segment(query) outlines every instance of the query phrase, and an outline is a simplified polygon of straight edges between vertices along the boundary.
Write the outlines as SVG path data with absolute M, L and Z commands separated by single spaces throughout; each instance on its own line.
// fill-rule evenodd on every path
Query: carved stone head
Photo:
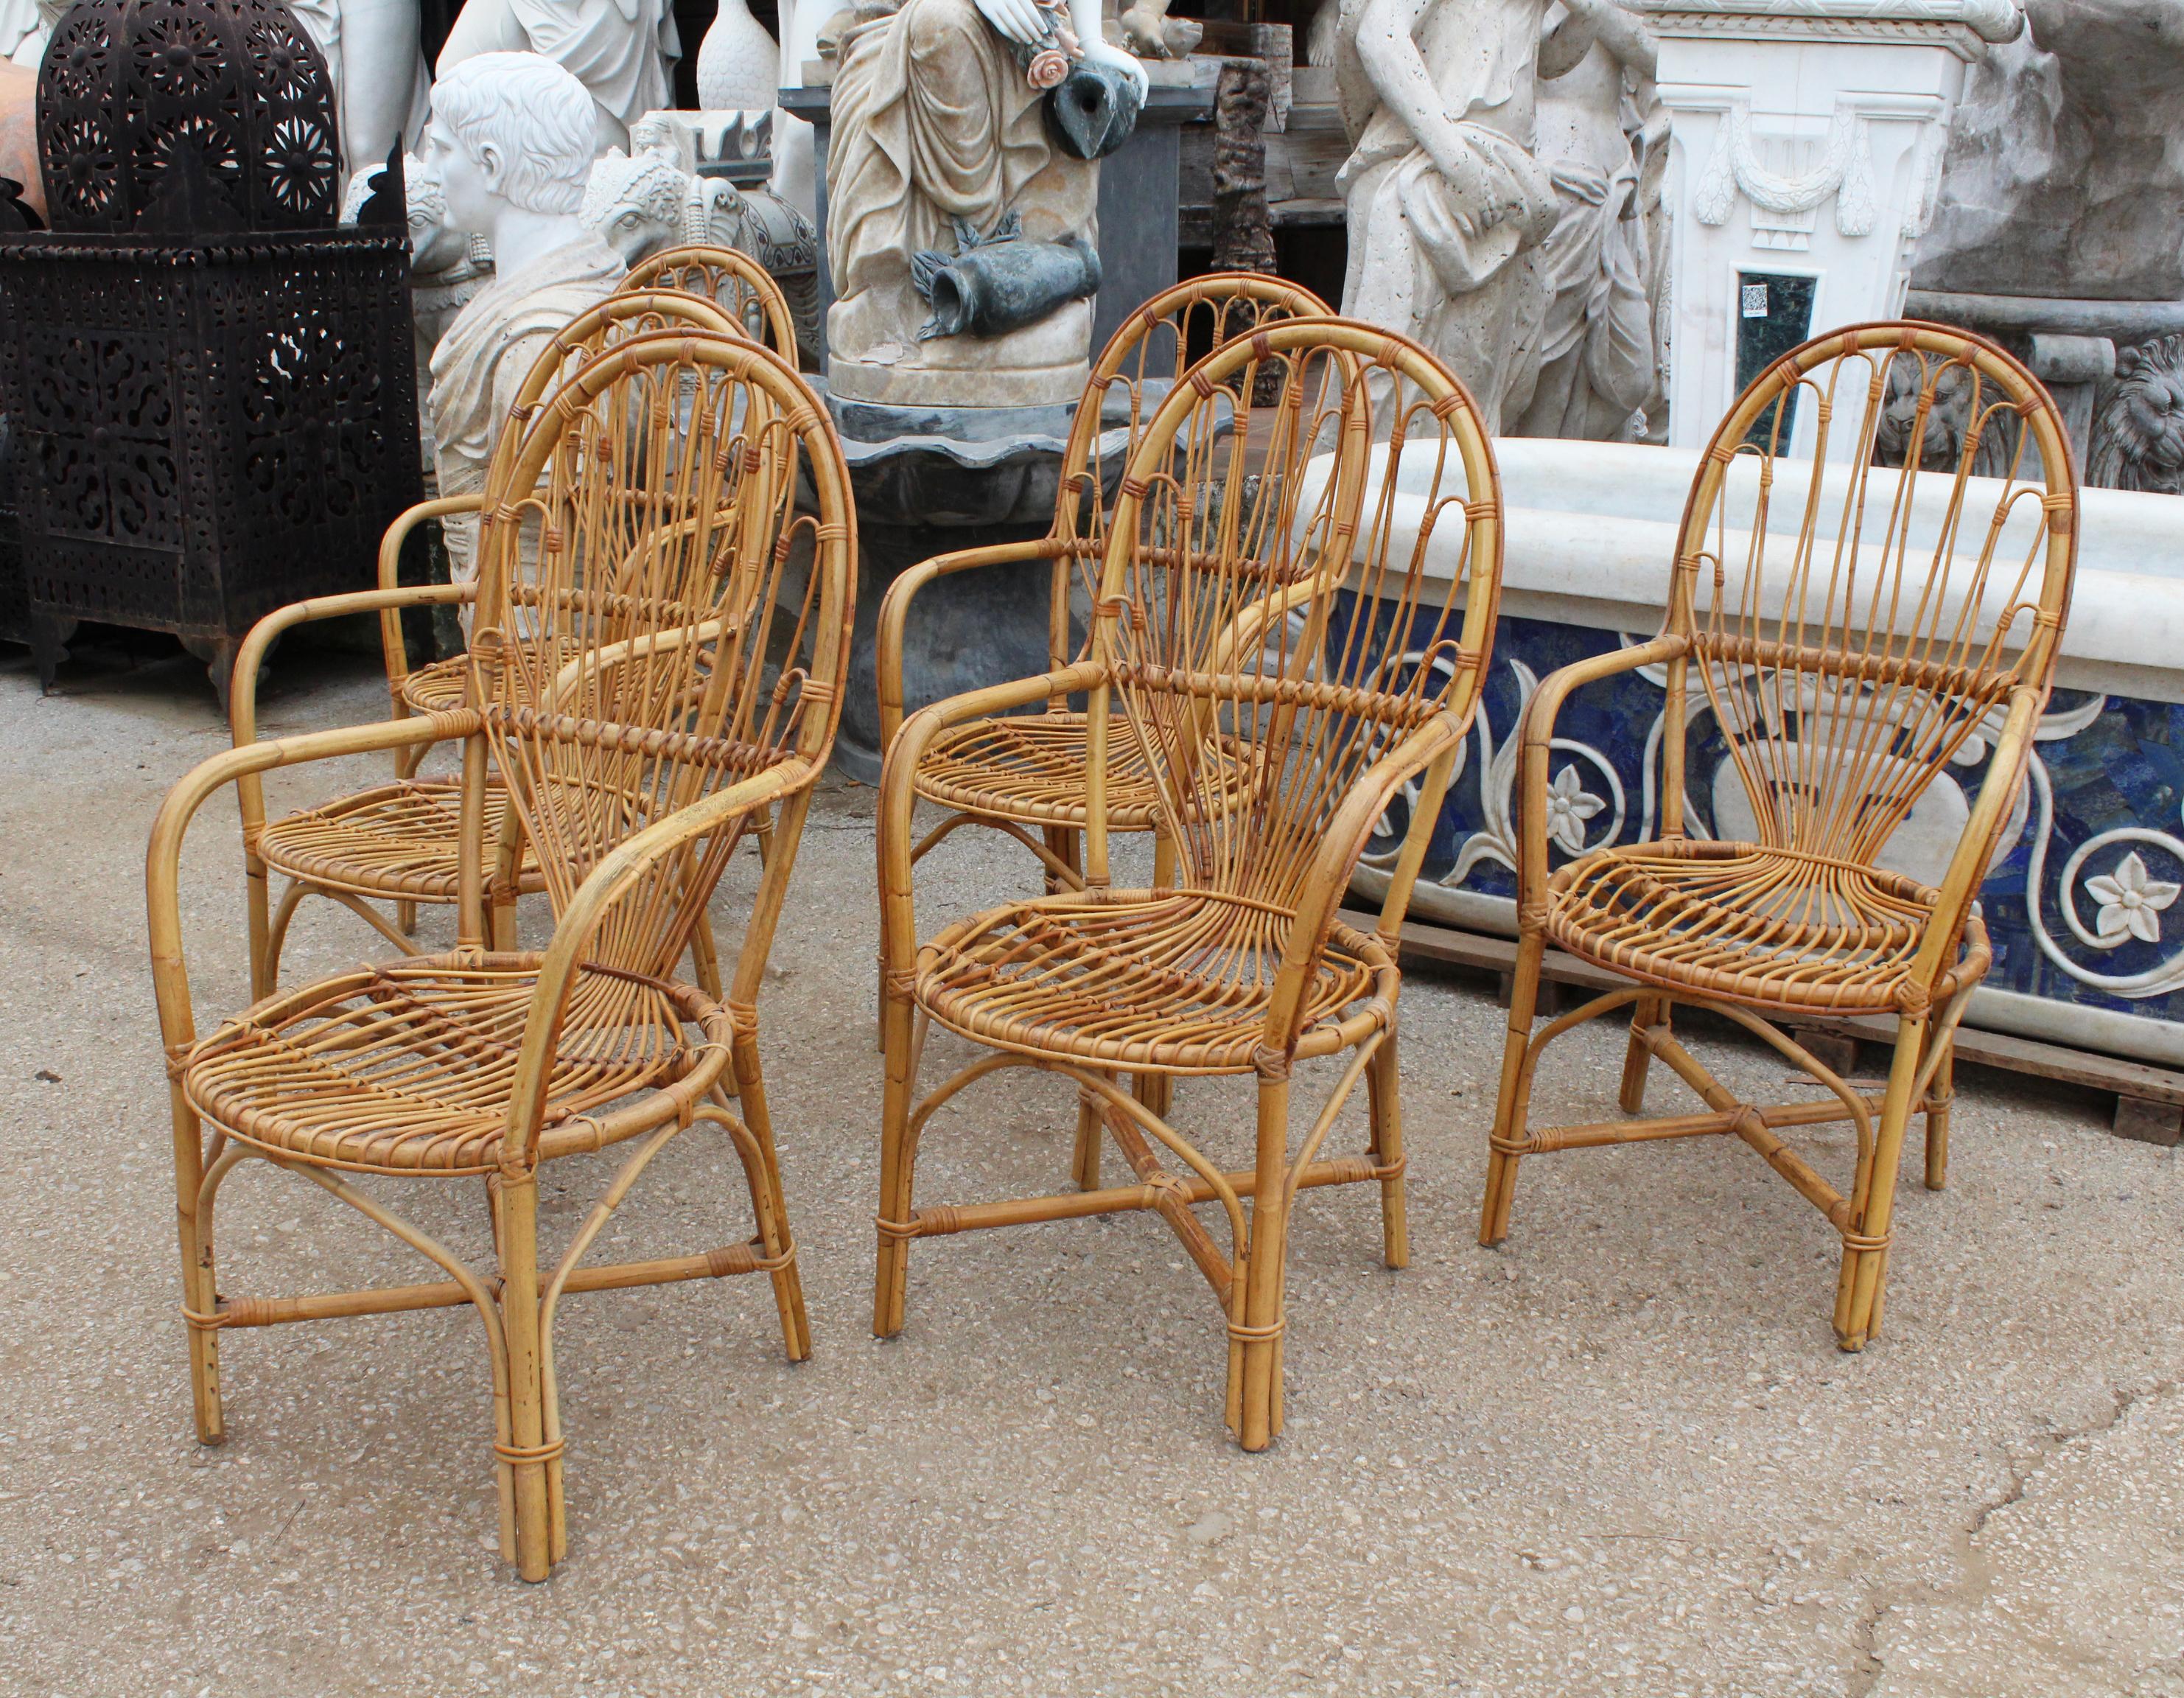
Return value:
M 582 83 L 557 62 L 532 53 L 494 53 L 464 60 L 434 83 L 425 165 L 444 194 L 448 224 L 469 232 L 490 232 L 504 209 L 566 217 L 579 211 L 593 159 L 597 135 L 594 103 Z
M 579 215 L 583 226 L 597 233 L 632 266 L 680 240 L 691 181 L 663 152 L 644 150 L 631 157 L 616 149 L 600 158 L 593 166 Z

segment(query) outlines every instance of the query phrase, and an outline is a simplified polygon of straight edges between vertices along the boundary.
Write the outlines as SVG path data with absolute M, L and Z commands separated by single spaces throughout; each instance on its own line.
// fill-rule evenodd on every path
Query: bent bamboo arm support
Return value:
M 465 710 L 245 744 L 203 761 L 170 790 L 154 819 L 147 851 L 148 924 L 153 976 L 164 1039 L 170 1053 L 195 1037 L 181 941 L 179 907 L 179 864 L 184 836 L 193 817 L 209 798 L 226 784 L 251 779 L 267 770 L 346 755 L 376 752 L 476 734 L 482 723 L 475 712 Z
M 810 785 L 823 762 L 794 754 L 777 764 L 677 811 L 628 838 L 588 874 L 560 916 L 538 975 L 527 1017 L 503 1146 L 504 1163 L 530 1164 L 543 1124 L 545 1097 L 563 1013 L 585 948 L 616 900 L 668 856 L 694 841 L 733 825 L 739 818 L 769 809 L 777 802 Z
M 1391 948 L 1434 817 L 1438 815 L 1453 754 L 1465 731 L 1463 718 L 1446 709 L 1409 734 L 1359 776 L 1334 813 L 1322 837 L 1287 943 L 1268 1007 L 1264 1041 L 1268 1047 L 1285 1051 L 1294 1036 L 1306 990 L 1366 841 L 1401 786 L 1420 773 L 1433 769 L 1433 779 L 1422 789 L 1383 912 L 1379 932 Z
M 883 963 L 905 969 L 915 955 L 916 942 L 911 877 L 916 772 L 933 737 L 950 726 L 1089 689 L 1106 675 L 1102 665 L 1085 661 L 1047 674 L 969 692 L 925 707 L 902 723 L 900 733 L 889 740 L 883 762 L 878 810 L 878 846 Z
M 1519 837 L 1519 904 L 1542 896 L 1547 879 L 1547 840 L 1545 803 L 1554 723 L 1568 695 L 1585 685 L 1646 666 L 1676 660 L 1690 652 L 1688 638 L 1664 634 L 1644 644 L 1615 651 L 1560 668 L 1541 682 L 1528 704 L 1521 723 L 1522 757 L 1518 826 Z
M 378 561 L 378 586 L 383 592 L 399 589 L 398 573 L 400 552 L 412 530 L 425 522 L 460 513 L 482 512 L 486 502 L 483 490 L 465 494 L 440 498 L 414 505 L 395 518 L 382 537 Z M 382 611 L 381 623 L 382 645 L 391 692 L 399 700 L 399 684 L 409 671 L 397 607 Z M 475 584 L 462 586 L 469 593 L 460 599 L 469 600 L 475 596 Z
M 984 567 L 1057 558 L 1069 548 L 1066 539 L 1049 538 L 958 550 L 934 556 L 907 569 L 893 581 L 883 599 L 878 614 L 876 651 L 880 712 L 880 746 L 884 754 L 905 718 L 902 660 L 904 633 L 910 603 L 924 587 L 942 577 Z
M 1932 921 L 1928 926 L 1910 976 L 1915 982 L 1930 986 L 1951 965 L 1967 915 L 1986 872 L 1996 836 L 2015 802 L 2046 696 L 2046 691 L 2025 684 L 2014 690 L 1986 779 L 1953 853 L 1942 885 Z

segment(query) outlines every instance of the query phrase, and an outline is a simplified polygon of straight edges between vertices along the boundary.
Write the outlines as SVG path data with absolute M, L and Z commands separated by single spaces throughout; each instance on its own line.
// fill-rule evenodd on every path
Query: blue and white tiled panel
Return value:
M 2165 1022 L 2184 1022 L 2184 706 L 2058 690 L 2039 730 L 2028 784 L 1997 847 L 1980 902 L 1996 954 L 1987 987 Z M 1514 617 L 1501 620 L 1485 695 L 1425 858 L 1420 885 L 1513 898 L 1518 841 L 1514 810 L 1519 715 L 1540 680 L 1562 666 L 1641 640 L 1644 637 Z M 1657 668 L 1604 679 L 1573 695 L 1558 719 L 1550 774 L 1551 863 L 1612 842 L 1641 842 L 1658 832 L 1658 757 L 1664 714 L 1664 680 Z M 1986 770 L 1990 748 L 1975 736 L 1928 789 L 1883 853 L 1887 864 L 1937 885 Z M 1685 827 L 1692 835 L 1748 835 L 1752 813 L 1703 690 L 1691 681 Z M 1398 835 L 1408 824 L 1400 801 L 1383 829 Z

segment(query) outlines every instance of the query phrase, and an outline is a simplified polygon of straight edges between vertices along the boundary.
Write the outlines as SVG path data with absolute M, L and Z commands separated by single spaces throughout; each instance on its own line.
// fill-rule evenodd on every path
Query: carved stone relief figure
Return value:
M 631 126 L 645 113 L 674 106 L 670 67 L 682 55 L 671 0 L 466 0 L 437 61 L 440 76 L 480 53 L 528 51 L 552 59 L 571 73 L 589 92 L 598 109 L 594 154 L 629 144 Z
M 1074 401 L 1085 382 L 1096 265 L 1097 158 L 1127 135 L 1145 91 L 1143 67 L 1102 39 L 1100 0 L 1072 0 L 1068 22 L 1034 0 L 861 0 L 838 45 L 828 165 L 828 259 L 837 299 L 828 316 L 829 382 L 838 397 L 889 405 L 945 406 L 1039 405 Z M 1050 88 L 1072 98 L 1048 105 Z
M 1346 202 L 1349 258 L 1342 303 L 1346 314 L 1411 334 L 1448 363 L 1476 396 L 1490 429 L 1500 431 L 1505 401 L 1529 394 L 1538 364 L 1538 337 L 1552 293 L 1540 250 L 1560 215 L 1552 179 L 1532 154 L 1536 64 L 1546 0 L 1343 0 L 1337 40 L 1337 83 L 1353 150 L 1336 178 Z M 1606 10 L 1606 0 L 1576 0 L 1571 11 L 1585 19 Z
M 1513 391 L 1511 434 L 1613 440 L 1628 438 L 1660 386 L 1653 308 L 1658 285 L 1646 192 L 1658 213 L 1659 172 L 1645 169 L 1667 149 L 1667 117 L 1653 91 L 1655 48 L 1651 35 L 1632 14 L 1610 3 L 1585 18 L 1566 9 L 1550 25 L 1540 44 L 1535 155 L 1551 174 L 1559 204 L 1558 221 L 1539 254 L 1552 293 L 1540 337 L 1538 376 L 1528 401 Z
M 547 341 L 571 319 L 610 293 L 624 273 L 622 259 L 578 217 L 593 159 L 594 109 L 592 97 L 568 70 L 534 53 L 488 53 L 465 61 L 443 75 L 432 90 L 432 119 L 421 176 L 439 187 L 450 228 L 488 238 L 496 259 L 496 276 L 469 300 L 442 336 L 431 360 L 430 409 L 441 494 L 460 494 L 480 489 L 497 433 L 526 372 Z M 449 522 L 446 535 L 455 579 L 464 582 L 474 573 L 475 523 Z

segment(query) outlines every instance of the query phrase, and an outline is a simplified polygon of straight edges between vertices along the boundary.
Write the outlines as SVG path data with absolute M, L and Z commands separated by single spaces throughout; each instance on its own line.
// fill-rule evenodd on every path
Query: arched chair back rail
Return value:
M 451 904 L 457 894 L 459 785 L 454 779 L 416 777 L 429 747 L 415 744 L 396 751 L 393 781 L 339 796 L 268 824 L 259 780 L 247 778 L 238 787 L 245 841 L 254 995 L 269 995 L 278 982 L 280 960 L 292 919 L 306 896 L 319 896 L 348 908 L 398 949 L 410 952 L 418 906 Z M 405 608 L 433 605 L 470 606 L 476 584 L 404 588 L 398 580 L 400 556 L 410 534 L 427 518 L 465 522 L 498 497 L 538 408 L 552 388 L 611 348 L 640 336 L 683 330 L 734 338 L 737 328 L 716 306 L 678 292 L 659 290 L 619 294 L 578 315 L 543 348 L 520 385 L 478 494 L 424 503 L 399 516 L 382 542 L 377 607 L 393 717 L 451 712 L 465 705 L 468 665 L 462 656 L 411 669 L 400 622 Z M 237 746 L 255 740 L 255 683 L 265 656 L 279 634 L 299 623 L 359 608 L 355 597 L 291 606 L 259 623 L 239 655 L 230 712 Z M 487 885 L 503 934 L 511 922 L 515 896 L 543 889 L 539 872 L 514 829 L 497 782 L 486 793 L 489 832 L 508 846 L 508 869 Z M 710 992 L 718 993 L 710 935 L 697 943 L 699 976 Z M 271 901 L 268 876 L 276 871 L 288 880 L 276 908 Z M 376 904 L 393 903 L 391 920 Z
M 1507 1234 L 1518 1164 L 1528 1155 L 1579 1146 L 1718 1133 L 1741 1137 L 1822 1212 L 1843 1241 L 1833 1327 L 1843 1349 L 1860 1349 L 1880 1329 L 1898 1156 L 1912 1115 L 1926 1116 L 1926 1184 L 1945 1184 L 1953 1032 L 1991 956 L 1975 898 L 2020 792 L 2069 606 L 2076 541 L 2078 489 L 2064 428 L 2051 398 L 2024 366 L 1989 341 L 1938 325 L 1864 324 L 1816 338 L 1784 355 L 1751 385 L 1717 428 L 1691 489 L 1660 635 L 1551 675 L 1529 702 L 1522 728 L 1518 956 L 1479 1235 L 1490 1245 Z M 1549 829 L 1556 718 L 1573 691 L 1646 665 L 1663 668 L 1657 841 L 1564 848 Z M 1659 1059 L 1700 1098 L 1702 1113 L 1554 1129 L 1529 1124 L 1531 1081 L 1543 1048 L 1583 1019 L 1627 1007 L 1632 1021 L 1620 1100 L 1626 1116 L 1640 1113 L 1650 1062 Z M 1744 1102 L 1676 1041 L 1669 1022 L 1675 1003 L 1712 1008 L 1752 1031 L 1825 1087 L 1822 1100 L 1776 1107 Z M 1897 1036 L 1886 1091 L 1861 1092 L 1823 1064 L 1780 1024 L 1856 1014 L 1893 1016 Z M 1626 976 L 1630 984 L 1532 1031 L 1543 952 L 1552 947 Z M 1840 1190 L 1780 1135 L 1787 1128 L 1848 1120 L 1858 1153 L 1848 1190 Z M 1694 791 L 1694 751 L 1720 750 L 1711 787 Z M 1987 759 L 1974 796 L 1949 774 Z
M 740 331 L 795 366 L 799 355 L 793 312 L 778 282 L 754 257 L 738 249 L 707 244 L 687 244 L 662 250 L 632 266 L 619 290 L 625 293 L 669 288 L 694 294 L 716 304 L 733 319 Z
M 1139 1209 L 1160 1214 L 1213 1288 L 1228 1331 L 1228 1422 L 1247 1449 L 1261 1449 L 1280 1428 L 1284 1237 L 1300 1191 L 1355 1181 L 1380 1187 L 1384 1260 L 1400 1267 L 1407 1257 L 1396 1053 L 1396 934 L 1485 673 L 1495 625 L 1502 549 L 1498 473 L 1474 402 L 1432 355 L 1394 333 L 1331 317 L 1268 325 L 1197 362 L 1153 411 L 1122 482 L 1107 538 L 1089 654 L 1044 677 L 961 696 L 910 716 L 890 754 L 880 810 L 885 1096 L 875 1332 L 901 1327 L 911 1242 L 967 1230 Z M 1080 691 L 1089 699 L 1084 886 L 995 908 L 920 936 L 911 898 L 913 779 L 927 750 L 953 726 Z M 1081 1094 L 1071 1192 L 961 1205 L 917 1206 L 913 1172 L 922 1136 L 938 1108 L 989 1072 L 1027 1065 L 1070 1079 Z M 1106 787 L 1126 741 L 1173 849 L 1149 889 L 1112 888 Z M 1251 1078 L 1257 1092 L 1256 1140 L 1241 1167 L 1199 1147 L 1172 1111 L 1179 1076 Z M 985 1053 L 920 1099 L 921 1015 L 982 1047 Z M 1377 931 L 1358 932 L 1337 918 L 1353 869 L 1369 854 L 1390 874 Z M 1368 1086 L 1369 1131 L 1362 1152 L 1329 1157 L 1320 1151 L 1361 1079 Z M 1293 1137 L 1290 1094 L 1300 1069 L 1328 1092 Z M 1130 1168 L 1124 1184 L 1104 1185 L 1101 1157 L 1110 1141 Z
M 1218 272 L 1176 286 L 1148 300 L 1117 330 L 1095 364 L 1066 444 L 1054 522 L 1045 539 L 942 554 L 902 573 L 890 586 L 879 612 L 877 654 L 883 746 L 891 741 L 905 711 L 903 657 L 905 625 L 916 596 L 938 578 L 980 568 L 1050 563 L 1050 666 L 1059 668 L 1084 653 L 1110 512 L 1123 470 L 1159 405 L 1195 359 L 1263 327 L 1293 318 L 1328 315 L 1332 309 L 1309 291 L 1261 274 Z M 1078 841 L 1084 821 L 1086 720 L 1058 697 L 1037 714 L 995 717 L 957 726 L 930 750 L 917 778 L 920 794 L 948 813 L 920 847 L 920 854 L 967 823 L 1006 830 L 1041 858 L 1054 889 L 1082 883 Z M 1108 802 L 1110 829 L 1142 832 L 1151 829 L 1155 798 L 1127 740 L 1113 740 Z
M 185 1298 L 199 1438 L 221 1439 L 220 1335 L 235 1327 L 467 1304 L 476 1308 L 488 1343 L 504 1550 L 527 1579 L 543 1578 L 566 1547 L 553 1320 L 566 1293 L 755 1272 L 769 1276 L 788 1355 L 806 1354 L 809 1338 L 757 1051 L 759 991 L 811 796 L 836 728 L 853 614 L 855 524 L 840 446 L 808 389 L 777 357 L 738 337 L 682 333 L 636 338 L 588 364 L 551 395 L 510 467 L 509 492 L 485 513 L 479 551 L 485 585 L 464 705 L 376 725 L 244 745 L 199 767 L 169 795 L 154 825 L 147 867 L 153 969 L 170 1076 Z M 182 950 L 178 880 L 190 818 L 223 784 L 316 759 L 460 738 L 457 947 L 346 973 L 266 997 L 199 1036 Z M 290 1298 L 224 1293 L 214 1260 L 214 1209 L 224 1177 L 253 1156 L 320 1186 L 437 1265 L 436 1282 Z M 749 1182 L 753 1234 L 689 1254 L 592 1266 L 586 1257 L 652 1158 L 695 1124 L 726 1133 Z M 543 952 L 492 949 L 486 934 L 488 769 L 499 768 L 555 918 Z M 738 839 L 770 817 L 774 834 L 720 998 L 671 976 Z M 475 1268 L 353 1179 L 486 1180 L 496 1265 Z M 557 1260 L 541 1252 L 536 1217 L 541 1164 L 623 1145 L 622 1165 Z

